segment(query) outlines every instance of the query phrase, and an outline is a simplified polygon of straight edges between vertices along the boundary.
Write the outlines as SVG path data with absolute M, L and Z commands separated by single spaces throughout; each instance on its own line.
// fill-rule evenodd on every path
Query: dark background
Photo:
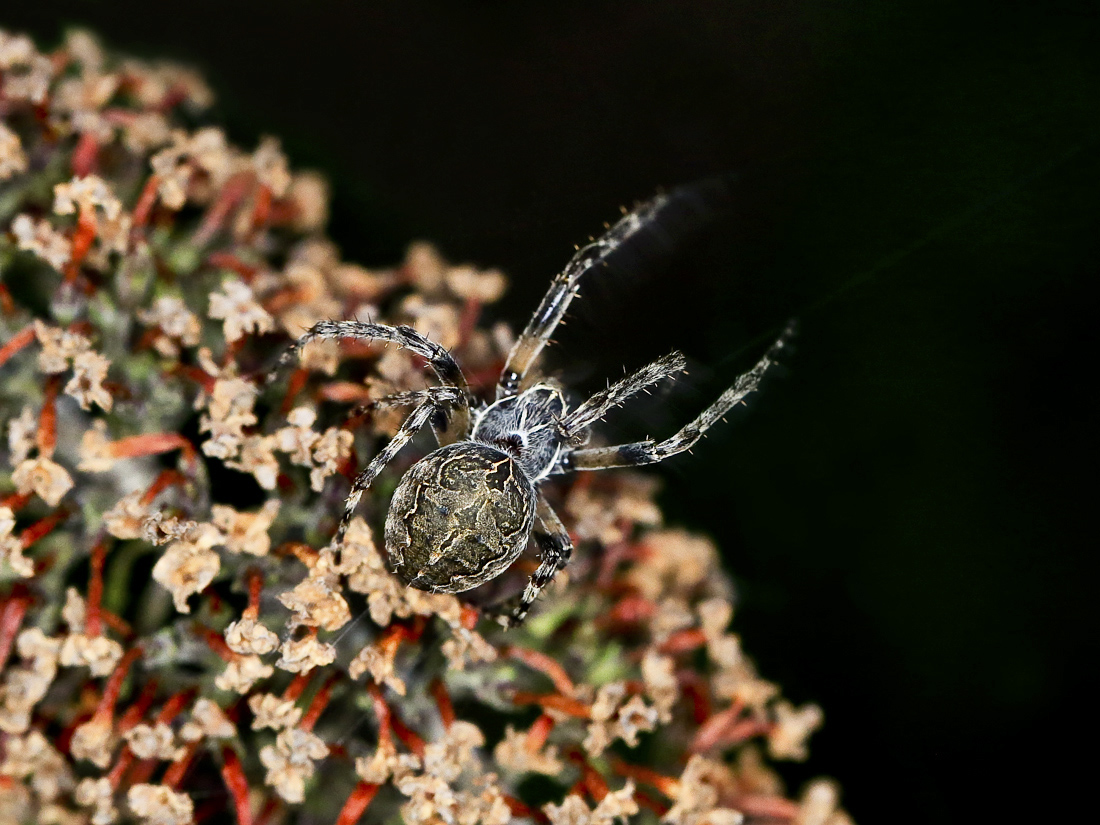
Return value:
M 761 669 L 796 701 L 818 701 L 827 712 L 808 764 L 784 771 L 792 783 L 822 773 L 838 777 L 857 823 L 1065 822 L 1079 800 L 1092 802 L 1095 701 L 1081 674 L 1095 656 L 1095 364 L 1087 328 L 1097 317 L 1100 50 L 1096 6 L 1053 2 L 814 2 L 810 0 L 519 3 L 185 2 L 86 1 L 4 6 L 0 24 L 52 44 L 67 24 L 90 25 L 110 46 L 147 57 L 168 56 L 199 65 L 220 97 L 215 118 L 248 147 L 262 134 L 280 135 L 295 165 L 320 167 L 335 183 L 332 231 L 348 257 L 370 264 L 393 263 L 411 238 L 432 238 L 450 258 L 503 267 L 514 282 L 497 316 L 522 322 L 570 251 L 626 203 L 698 178 L 739 171 L 731 210 L 712 216 L 676 258 L 590 284 L 554 355 L 584 387 L 680 346 L 697 367 L 666 404 L 621 412 L 607 428 L 613 436 L 670 433 L 755 360 L 790 315 L 802 320 L 797 352 L 752 402 L 694 452 L 663 467 L 669 519 L 712 534 L 723 548 L 742 594 L 736 626 Z

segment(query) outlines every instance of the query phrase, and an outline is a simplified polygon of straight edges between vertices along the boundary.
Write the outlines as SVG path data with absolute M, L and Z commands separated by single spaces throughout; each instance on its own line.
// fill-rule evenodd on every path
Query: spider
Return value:
M 319 321 L 281 356 L 276 369 L 290 362 L 303 345 L 316 338 L 393 342 L 424 358 L 440 385 L 375 401 L 414 406 L 398 432 L 354 480 L 334 541 L 340 545 L 362 496 L 383 469 L 426 423 L 431 425 L 440 446 L 406 470 L 392 497 L 385 522 L 384 542 L 390 568 L 405 584 L 428 592 L 461 593 L 498 577 L 520 556 L 533 532 L 542 559 L 522 592 L 492 611 L 506 628 L 524 621 L 541 590 L 569 563 L 573 548 L 568 532 L 538 487 L 553 474 L 652 464 L 689 449 L 722 416 L 757 387 L 763 375 L 790 338 L 790 326 L 759 361 L 696 418 L 668 439 L 586 449 L 587 429 L 633 395 L 685 369 L 685 358 L 675 350 L 571 408 L 559 387 L 532 373 L 541 353 L 567 309 L 583 276 L 606 264 L 610 254 L 652 222 L 669 197 L 659 195 L 627 213 L 602 236 L 579 249 L 551 286 L 510 352 L 497 383 L 495 400 L 487 405 L 474 400 L 459 364 L 446 349 L 409 327 L 350 321 Z

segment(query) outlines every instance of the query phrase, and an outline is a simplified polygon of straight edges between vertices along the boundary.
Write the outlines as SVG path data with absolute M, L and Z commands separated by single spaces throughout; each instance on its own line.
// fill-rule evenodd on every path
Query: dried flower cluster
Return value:
M 0 823 L 185 825 L 226 811 L 240 823 L 396 821 L 466 825 L 526 820 L 557 825 L 609 825 L 616 820 L 694 825 L 746 822 L 845 825 L 834 784 L 816 781 L 793 799 L 764 759 L 803 759 L 821 710 L 791 705 L 757 673 L 730 630 L 733 594 L 714 547 L 704 538 L 662 528 L 651 478 L 627 473 L 577 477 L 548 488 L 578 543 L 578 560 L 544 597 L 527 625 L 507 634 L 456 597 L 409 590 L 390 575 L 375 538 L 404 459 L 378 480 L 340 547 L 330 541 L 356 466 L 379 449 L 398 420 L 384 407 L 348 418 L 349 411 L 384 394 L 426 387 L 423 365 L 403 350 L 324 343 L 310 345 L 293 375 L 269 387 L 257 379 L 290 339 L 319 319 L 368 315 L 413 325 L 457 353 L 476 391 L 489 391 L 512 335 L 478 326 L 479 311 L 506 288 L 502 274 L 451 266 L 427 245 L 413 245 L 402 265 L 378 272 L 345 262 L 322 233 L 327 209 L 324 182 L 314 174 L 292 172 L 274 139 L 243 152 L 212 127 L 191 129 L 212 97 L 200 78 L 177 66 L 113 59 L 87 33 L 75 32 L 55 52 L 41 53 L 29 39 L 0 31 L 0 422 L 7 437 L 0 452 L 0 642 Z

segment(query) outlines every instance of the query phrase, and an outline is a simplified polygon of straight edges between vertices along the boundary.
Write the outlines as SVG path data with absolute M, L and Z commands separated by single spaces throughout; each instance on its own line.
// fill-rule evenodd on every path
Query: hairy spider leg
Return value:
M 532 532 L 541 550 L 541 561 L 522 593 L 486 609 L 485 613 L 492 616 L 505 628 L 516 627 L 522 623 L 542 590 L 553 580 L 554 576 L 568 565 L 573 551 L 573 544 L 566 528 L 541 492 L 538 497 L 537 510 L 538 527 Z
M 636 466 L 658 462 L 691 448 L 707 430 L 744 397 L 757 389 L 764 374 L 773 363 L 782 349 L 787 346 L 794 333 L 794 327 L 791 323 L 755 366 L 736 380 L 734 384 L 696 418 L 671 437 L 659 442 L 649 440 L 622 445 L 578 450 L 565 454 L 556 472 L 566 472 L 572 470 L 595 470 L 615 467 Z
M 673 351 L 597 393 L 562 418 L 558 425 L 558 430 L 564 440 L 572 439 L 593 423 L 600 420 L 612 409 L 622 404 L 630 397 L 652 385 L 685 369 L 687 362 L 681 353 Z
M 428 401 L 415 408 L 406 419 L 399 430 L 383 449 L 355 479 L 345 505 L 345 509 L 334 539 L 334 544 L 341 544 L 363 494 L 373 481 L 398 452 L 402 449 L 431 418 L 438 408 Z
M 454 357 L 443 347 L 408 326 L 393 326 L 355 321 L 320 321 L 284 352 L 267 378 L 267 382 L 273 381 L 279 370 L 292 361 L 304 345 L 313 340 L 332 340 L 349 339 L 369 342 L 382 341 L 398 344 L 425 359 L 443 385 L 458 391 L 451 398 L 452 406 L 438 405 L 436 409 L 445 420 L 436 432 L 440 445 L 446 445 L 463 439 L 468 435 L 470 424 L 470 394 L 467 381 Z
M 607 258 L 626 241 L 647 225 L 667 202 L 667 196 L 659 195 L 642 204 L 626 214 L 602 236 L 578 250 L 563 270 L 553 280 L 549 289 L 510 352 L 499 379 L 496 394 L 497 400 L 516 395 L 523 379 L 536 360 L 577 293 L 577 284 L 583 276 L 597 267 L 606 264 Z

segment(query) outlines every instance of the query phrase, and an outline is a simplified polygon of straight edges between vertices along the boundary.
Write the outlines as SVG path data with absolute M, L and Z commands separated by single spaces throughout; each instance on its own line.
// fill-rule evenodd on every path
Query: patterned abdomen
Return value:
M 385 542 L 391 568 L 402 581 L 424 591 L 454 593 L 466 591 L 496 577 L 514 561 L 524 549 L 534 521 L 536 497 L 532 483 L 512 457 L 490 446 L 473 442 L 462 442 L 439 448 L 411 467 L 402 478 L 390 503 L 385 528 Z

